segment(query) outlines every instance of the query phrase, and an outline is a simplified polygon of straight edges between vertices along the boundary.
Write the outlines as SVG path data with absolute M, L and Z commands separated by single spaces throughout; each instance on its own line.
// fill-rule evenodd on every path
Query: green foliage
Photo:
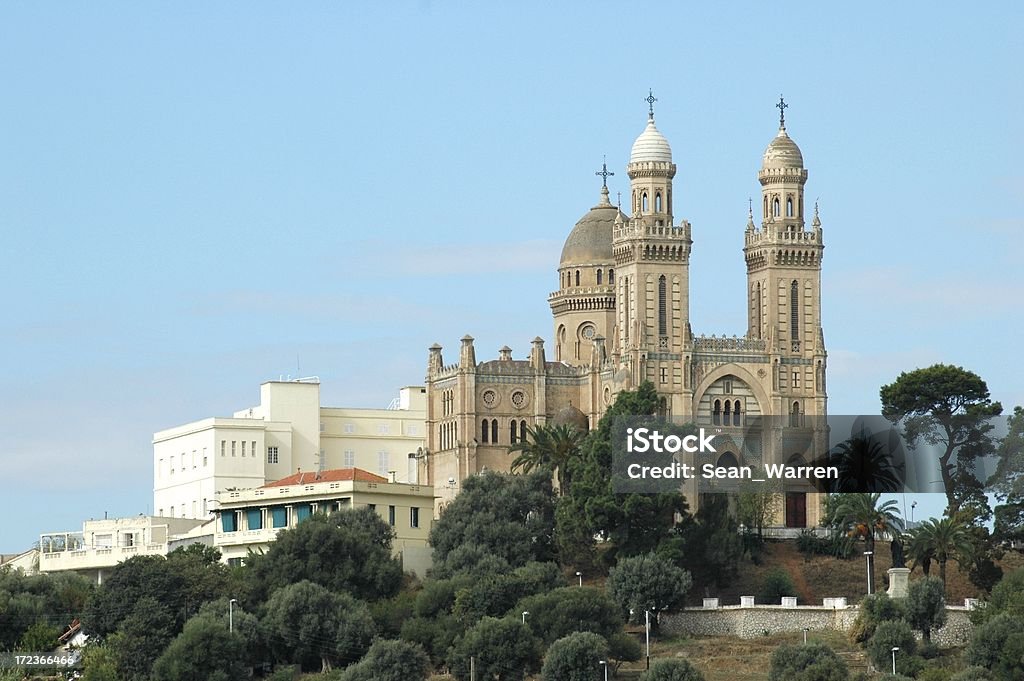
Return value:
M 650 669 L 640 676 L 640 681 L 704 681 L 704 677 L 697 668 L 685 659 L 663 659 L 652 662 Z
M 1018 681 L 1024 677 L 1024 619 L 1012 615 L 1007 612 L 994 617 L 975 629 L 965 653 L 967 664 L 983 667 L 989 670 L 996 681 Z
M 1019 506 L 1024 500 L 1024 408 L 1017 406 L 1007 420 L 1008 432 L 999 445 L 999 462 L 995 472 L 988 482 L 989 487 L 1002 499 L 1009 500 Z M 1019 530 L 1024 527 L 1023 523 L 1017 526 Z
M 37 621 L 30 626 L 22 635 L 18 644 L 18 650 L 27 651 L 48 651 L 54 649 L 58 644 L 58 639 L 63 633 L 61 629 L 50 625 L 43 621 Z
M 475 657 L 477 679 L 517 679 L 539 669 L 543 649 L 528 627 L 519 619 L 512 617 L 501 619 L 486 617 L 473 626 L 457 643 L 450 660 L 452 672 L 458 680 L 470 679 L 470 658 Z
M 1001 614 L 1008 614 L 1024 620 L 1024 568 L 1019 568 L 1003 577 L 993 588 L 989 598 L 982 607 L 974 610 L 971 614 L 972 623 L 979 625 Z
M 116 661 L 113 651 L 107 646 L 90 642 L 83 650 L 83 670 L 82 681 L 119 681 Z
M 291 529 L 281 531 L 266 553 L 252 557 L 249 562 L 250 580 L 258 587 L 257 596 L 261 599 L 276 589 L 304 580 L 319 584 L 334 592 L 346 592 L 357 598 L 369 601 L 393 596 L 401 586 L 402 574 L 400 561 L 391 556 L 392 528 L 372 509 L 365 507 L 358 509 L 348 509 L 330 514 L 314 514 Z
M 237 604 L 230 606 L 228 598 L 222 598 L 205 604 L 196 616 L 189 620 L 190 624 L 199 620 L 205 620 L 226 631 L 232 629 L 236 637 L 243 643 L 243 660 L 247 667 L 255 667 L 271 660 L 269 642 L 264 629 L 256 616 L 246 611 Z
M 545 657 L 541 675 L 543 681 L 593 681 L 599 677 L 601 660 L 608 661 L 608 646 L 606 640 L 599 635 L 588 632 L 577 632 L 555 641 L 549 648 Z
M 370 610 L 378 631 L 384 638 L 397 638 L 405 621 L 413 616 L 415 603 L 418 598 L 418 594 L 411 590 L 403 590 L 391 599 L 377 601 L 370 604 Z
M 341 681 L 426 681 L 430 671 L 430 663 L 427 655 L 421 646 L 403 641 L 377 639 L 360 662 L 347 668 L 340 677 Z
M 535 472 L 529 475 L 509 475 L 490 472 L 468 478 L 464 481 L 462 490 L 433 525 L 429 540 L 434 549 L 434 577 L 445 578 L 464 572 L 476 575 L 486 571 L 479 568 L 480 561 L 495 558 L 511 567 L 519 567 L 531 561 L 545 562 L 553 559 L 554 505 L 550 474 Z M 467 547 L 474 547 L 476 561 L 466 560 Z
M 623 662 L 637 661 L 642 658 L 643 650 L 638 639 L 634 636 L 623 631 L 619 631 L 608 638 L 609 653 L 609 657 L 616 661 Z
M 855 545 L 855 539 L 842 532 L 833 532 L 828 536 L 820 537 L 813 531 L 808 529 L 801 532 L 796 541 L 796 546 L 799 552 L 808 557 L 815 555 L 831 556 L 842 559 L 848 559 L 853 556 Z
M 917 559 L 937 562 L 940 570 L 940 578 L 945 585 L 946 579 L 946 566 L 949 560 L 954 560 L 963 565 L 969 564 L 973 549 L 972 537 L 967 526 L 961 516 L 937 518 L 930 518 L 910 530 L 910 546 L 911 556 Z
M 891 669 L 891 647 L 899 647 L 896 669 L 900 673 L 907 673 L 908 667 L 924 665 L 920 658 L 914 660 L 917 647 L 916 639 L 910 626 L 905 620 L 892 620 L 879 623 L 866 646 L 866 652 L 877 669 Z
M 893 383 L 880 388 L 883 415 L 894 423 L 902 423 L 905 437 L 912 446 L 920 440 L 943 447 L 939 462 L 947 500 L 947 514 L 953 516 L 966 501 L 985 504 L 981 483 L 975 476 L 974 465 L 978 456 L 995 448 L 989 436 L 992 426 L 989 419 L 1002 413 L 1002 405 L 992 401 L 986 383 L 976 374 L 961 367 L 938 364 L 927 368 L 902 373 Z
M 153 664 L 177 632 L 177 620 L 165 605 L 151 597 L 147 596 L 140 599 L 130 613 L 120 624 L 116 633 L 107 639 L 107 644 L 113 653 L 120 679 L 127 681 L 145 681 L 149 677 Z
M 510 611 L 521 599 L 540 592 L 546 592 L 565 585 L 565 579 L 555 563 L 540 563 L 532 562 L 508 574 L 483 576 L 457 592 L 452 612 L 461 620 L 468 625 L 485 616 L 499 617 Z
M 526 598 L 516 606 L 515 612 L 529 611 L 527 624 L 534 633 L 547 644 L 575 632 L 584 631 L 596 633 L 607 639 L 622 630 L 623 623 L 619 608 L 603 589 L 576 586 L 560 588 Z
M 93 588 L 87 579 L 73 573 L 26 575 L 21 570 L 12 570 L 7 567 L 0 567 L 0 650 L 36 650 L 47 649 L 52 646 L 26 648 L 19 645 L 29 628 L 41 622 L 61 630 L 75 619 L 81 617 L 85 603 Z M 40 628 L 32 637 L 45 634 Z
M 439 665 L 446 661 L 450 650 L 458 638 L 464 632 L 465 628 L 453 615 L 439 615 L 433 618 L 419 617 L 414 617 L 403 624 L 400 635 L 403 640 L 421 645 L 426 651 L 435 665 Z
M 305 580 L 282 587 L 272 594 L 266 605 L 265 626 L 271 637 L 271 644 L 281 658 L 310 668 L 318 660 L 322 671 L 327 671 L 336 663 L 346 664 L 358 660 L 369 648 L 375 629 L 373 621 L 366 604 L 343 593 L 335 593 L 318 584 Z
M 952 675 L 952 671 L 946 668 L 934 667 L 927 667 L 916 676 L 917 681 L 949 681 Z
M 835 525 L 845 531 L 848 536 L 864 539 L 866 551 L 874 552 L 876 537 L 883 534 L 898 535 L 902 530 L 903 524 L 900 518 L 897 502 L 893 500 L 882 502 L 880 493 L 866 494 L 841 494 L 837 503 L 832 510 Z M 870 559 L 872 583 L 877 584 L 874 575 L 874 555 Z
M 681 524 L 675 528 L 674 536 L 677 541 L 668 543 L 662 547 L 659 553 L 679 564 L 691 574 L 694 585 L 710 589 L 734 579 L 737 574 L 739 563 L 744 551 L 743 541 L 738 531 L 738 525 L 730 514 L 727 494 L 710 494 L 705 496 L 697 514 L 685 516 Z
M 188 621 L 182 631 L 166 648 L 153 665 L 153 681 L 191 681 L 199 679 L 210 681 L 232 681 L 246 677 L 245 652 L 245 643 L 241 635 L 230 633 L 223 624 L 207 617 L 195 617 Z
M 766 572 L 759 596 L 760 602 L 764 604 L 779 604 L 783 596 L 797 596 L 797 591 L 792 579 L 788 573 L 784 569 L 776 567 Z
M 571 425 L 553 425 L 543 424 L 536 427 L 527 427 L 526 438 L 510 447 L 509 454 L 519 452 L 511 464 L 511 472 L 531 473 L 534 469 L 556 471 L 559 483 L 559 495 L 565 494 L 570 483 L 568 472 L 568 464 L 580 457 L 580 446 L 588 434 Z
M 952 676 L 949 681 L 996 681 L 995 677 L 985 668 L 977 666 L 971 666 Z
M 555 548 L 559 564 L 566 566 L 572 566 L 587 570 L 593 570 L 596 562 L 595 531 L 587 520 L 584 501 L 573 496 L 565 495 L 558 499 L 556 506 L 554 536 Z
M 926 577 L 910 583 L 904 605 L 906 619 L 912 627 L 922 632 L 925 643 L 930 643 L 932 630 L 937 629 L 944 625 L 947 617 L 943 583 L 935 577 Z
M 623 558 L 610 570 L 606 585 L 608 592 L 624 614 L 632 611 L 631 621 L 643 621 L 645 608 L 655 611 L 680 605 L 692 585 L 692 580 L 688 572 L 678 567 L 668 560 L 653 553 L 643 555 Z
M 444 613 L 450 613 L 454 605 L 457 592 L 462 589 L 473 585 L 473 579 L 466 574 L 452 579 L 431 579 L 425 582 L 423 588 L 416 597 L 413 608 L 416 615 L 423 617 L 431 617 Z
M 830 463 L 838 464 L 839 474 L 838 493 L 859 493 L 892 492 L 897 491 L 902 485 L 902 473 L 896 465 L 888 448 L 874 436 L 853 436 L 838 445 L 830 458 Z
M 782 645 L 773 653 L 769 675 L 769 681 L 845 681 L 850 676 L 845 662 L 829 647 L 819 642 L 811 642 L 804 645 Z

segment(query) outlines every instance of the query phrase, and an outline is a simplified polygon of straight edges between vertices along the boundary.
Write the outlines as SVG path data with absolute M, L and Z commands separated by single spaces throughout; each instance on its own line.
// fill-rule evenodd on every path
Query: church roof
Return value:
M 672 162 L 672 154 L 670 146 L 667 140 L 656 127 L 652 115 L 649 119 L 647 125 L 642 133 L 635 141 L 632 147 L 630 158 L 630 163 L 643 162 Z
M 624 221 L 628 218 L 608 200 L 607 188 L 602 188 L 602 201 L 589 210 L 576 224 L 565 241 L 560 260 L 561 266 L 600 264 L 613 264 L 612 245 L 612 228 L 617 216 L 621 214 Z
M 351 481 L 364 482 L 387 483 L 388 479 L 358 468 L 344 468 L 313 472 L 298 472 L 282 479 L 266 484 L 262 487 L 270 487 L 309 484 L 320 482 L 332 482 Z

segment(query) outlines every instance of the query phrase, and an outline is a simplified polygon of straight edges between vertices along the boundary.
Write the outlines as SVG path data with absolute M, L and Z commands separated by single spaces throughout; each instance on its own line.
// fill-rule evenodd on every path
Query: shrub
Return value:
M 930 643 L 932 631 L 939 628 L 945 624 L 947 617 L 944 593 L 945 589 L 943 582 L 939 578 L 930 576 L 910 583 L 904 606 L 907 621 L 916 629 L 921 630 L 925 643 Z
M 689 661 L 682 659 L 662 659 L 652 663 L 649 671 L 643 673 L 640 677 L 640 681 L 704 681 L 703 675 Z
M 993 681 L 995 679 L 987 669 L 977 666 L 971 666 L 951 677 L 950 681 Z
M 778 604 L 783 596 L 797 596 L 796 588 L 791 578 L 787 572 L 780 568 L 774 568 L 766 574 L 759 597 L 762 603 L 771 604 Z
M 891 669 L 892 659 L 892 647 L 900 647 L 896 658 L 897 672 L 904 673 L 915 667 L 919 670 L 924 665 L 923 660 L 915 655 L 916 649 L 916 640 L 909 624 L 902 620 L 881 622 L 876 628 L 866 647 L 869 658 L 877 669 Z
M 860 604 L 860 612 L 850 634 L 857 643 L 864 643 L 872 637 L 878 624 L 882 622 L 899 620 L 905 618 L 904 606 L 902 602 L 889 598 L 887 594 L 883 592 L 864 597 Z
M 801 681 L 845 681 L 850 676 L 846 664 L 830 647 L 818 642 L 812 642 L 805 645 L 785 645 L 778 647 L 772 656 L 769 681 L 790 681 L 794 679 Z
M 548 650 L 541 673 L 543 681 L 593 681 L 597 676 L 599 661 L 608 659 L 608 645 L 604 638 L 591 632 L 577 632 L 554 642 Z
M 1018 681 L 1024 677 L 1024 619 L 1004 613 L 987 622 L 975 630 L 965 655 L 968 664 L 983 667 L 989 670 L 993 679 L 1000 681 Z

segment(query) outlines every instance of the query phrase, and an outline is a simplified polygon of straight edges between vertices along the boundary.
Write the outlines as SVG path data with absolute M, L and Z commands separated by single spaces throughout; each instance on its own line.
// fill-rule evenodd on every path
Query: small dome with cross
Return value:
M 612 253 L 612 229 L 617 216 L 621 216 L 624 221 L 627 217 L 609 201 L 607 186 L 601 188 L 601 201 L 583 216 L 577 223 L 565 241 L 560 260 L 560 267 L 579 265 L 613 265 L 614 261 Z
M 788 135 L 784 127 L 780 127 L 778 134 L 770 143 L 764 152 L 762 168 L 767 169 L 803 168 L 803 161 L 802 154 L 798 146 Z
M 656 127 L 652 115 L 644 130 L 633 144 L 630 156 L 630 163 L 645 162 L 656 162 L 671 163 L 673 158 L 670 146 L 667 140 Z

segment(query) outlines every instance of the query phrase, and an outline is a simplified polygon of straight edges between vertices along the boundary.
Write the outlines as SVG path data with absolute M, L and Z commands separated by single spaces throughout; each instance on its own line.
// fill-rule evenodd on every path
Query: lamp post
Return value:
M 891 647 L 892 657 L 892 672 L 894 676 L 896 673 L 896 653 L 901 648 L 897 647 Z
M 608 681 L 608 668 L 607 661 L 603 660 L 600 660 L 599 663 L 603 668 L 604 670 L 604 681 Z
M 802 629 L 803 633 L 803 642 L 806 646 L 807 643 L 808 627 L 805 627 Z
M 582 587 L 582 572 L 578 571 L 574 574 L 578 577 L 579 583 L 579 587 Z
M 237 600 L 233 598 L 229 600 L 229 632 L 233 632 L 233 607 Z
M 911 526 L 913 526 L 913 522 L 914 510 L 915 509 L 917 505 L 917 501 L 916 500 L 911 503 L 910 510 L 910 522 Z
M 645 608 L 645 623 L 646 645 L 646 668 L 650 670 L 650 619 L 649 621 L 650 610 Z
M 866 559 L 867 583 L 867 595 L 872 595 L 873 591 L 871 567 L 871 563 L 873 551 L 865 551 L 864 555 Z
M 522 622 L 525 626 L 525 621 L 528 614 L 529 616 L 529 612 L 528 611 L 524 611 L 520 614 L 522 614 Z

